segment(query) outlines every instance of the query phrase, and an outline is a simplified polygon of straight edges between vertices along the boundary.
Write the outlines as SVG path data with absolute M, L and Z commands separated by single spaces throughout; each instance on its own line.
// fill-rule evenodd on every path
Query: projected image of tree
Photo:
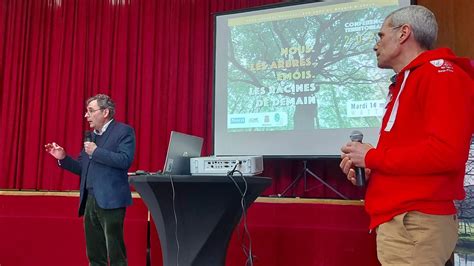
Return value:
M 379 127 L 390 77 L 394 72 L 377 69 L 373 47 L 375 43 L 374 35 L 380 27 L 384 18 L 393 8 L 388 7 L 380 9 L 358 10 L 287 19 L 277 19 L 260 23 L 230 26 L 231 37 L 228 46 L 228 113 L 232 119 L 234 114 L 244 115 L 250 124 L 245 127 L 230 127 L 230 131 L 301 130 L 365 127 Z

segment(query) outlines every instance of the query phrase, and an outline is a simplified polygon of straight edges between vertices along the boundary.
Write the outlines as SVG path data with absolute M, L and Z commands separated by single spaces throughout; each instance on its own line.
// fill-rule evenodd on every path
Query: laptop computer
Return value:
M 195 157 L 201 156 L 201 151 L 203 142 L 203 138 L 174 131 L 171 131 L 170 139 L 169 143 L 165 162 L 163 170 L 161 174 L 172 175 L 190 175 L 190 158 Z

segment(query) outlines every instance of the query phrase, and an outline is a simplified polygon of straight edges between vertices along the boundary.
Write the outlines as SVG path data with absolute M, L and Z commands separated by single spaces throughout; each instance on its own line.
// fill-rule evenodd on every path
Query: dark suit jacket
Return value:
M 65 169 L 81 176 L 80 189 L 80 196 L 79 217 L 84 214 L 87 193 L 86 186 L 87 178 L 91 178 L 94 193 L 97 203 L 101 208 L 108 209 L 114 209 L 131 205 L 132 201 L 127 172 L 133 160 L 135 151 L 135 134 L 133 128 L 125 124 L 114 121 L 109 124 L 107 129 L 96 143 L 97 147 L 91 157 L 82 150 L 80 155 L 77 160 L 69 156 L 60 161 L 60 166 Z M 96 137 L 93 133 L 93 140 L 95 141 Z

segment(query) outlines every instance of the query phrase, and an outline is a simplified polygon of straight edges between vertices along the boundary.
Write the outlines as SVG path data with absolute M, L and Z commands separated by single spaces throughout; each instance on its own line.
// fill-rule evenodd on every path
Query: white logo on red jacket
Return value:
M 430 61 L 431 64 L 436 67 L 439 68 L 438 71 L 438 73 L 447 72 L 453 72 L 453 66 L 450 62 L 446 61 L 443 59 L 437 59 L 439 60 L 434 60 Z

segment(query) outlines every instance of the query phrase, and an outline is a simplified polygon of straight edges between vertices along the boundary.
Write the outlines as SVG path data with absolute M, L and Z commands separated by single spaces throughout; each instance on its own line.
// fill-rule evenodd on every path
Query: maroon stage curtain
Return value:
M 67 190 L 78 188 L 79 179 L 58 168 L 54 159 L 43 151 L 43 144 L 54 141 L 63 146 L 70 155 L 77 155 L 81 149 L 83 131 L 88 128 L 83 117 L 87 98 L 98 93 L 108 93 L 117 103 L 117 120 L 131 124 L 136 129 L 137 141 L 136 157 L 131 170 L 142 169 L 153 171 L 161 169 L 163 164 L 170 131 L 175 130 L 200 136 L 205 138 L 204 156 L 212 153 L 212 85 L 213 61 L 213 13 L 270 4 L 281 0 L 36 0 L 0 0 L 0 123 L 2 127 L 0 131 L 0 174 L 0 188 L 16 189 Z M 281 193 L 302 168 L 301 161 L 265 161 L 266 175 L 274 178 L 274 184 L 265 194 Z M 337 166 L 338 162 L 328 161 L 317 161 L 310 164 L 315 172 L 341 191 L 352 198 L 360 198 L 363 192 L 355 190 L 342 176 Z M 303 194 L 303 181 L 298 184 L 295 195 L 339 198 L 315 179 L 309 177 L 309 188 L 316 188 Z

